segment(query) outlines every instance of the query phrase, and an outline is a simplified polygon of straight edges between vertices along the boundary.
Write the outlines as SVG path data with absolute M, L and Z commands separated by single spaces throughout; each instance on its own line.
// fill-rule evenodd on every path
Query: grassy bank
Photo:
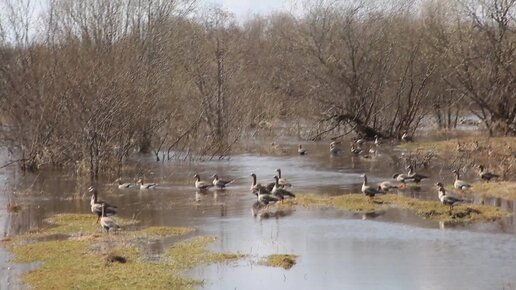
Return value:
M 299 195 L 295 200 L 290 203 L 306 207 L 323 206 L 336 208 L 358 213 L 371 213 L 387 207 L 395 207 L 402 208 L 414 211 L 417 215 L 428 219 L 450 223 L 488 222 L 497 220 L 508 216 L 508 213 L 497 208 L 483 205 L 466 204 L 455 206 L 451 214 L 448 206 L 444 206 L 438 201 L 425 201 L 417 199 L 395 195 L 387 195 L 375 197 L 374 202 L 369 202 L 367 197 L 362 194 L 345 194 L 347 195 L 334 196 Z
M 513 182 L 507 181 L 509 182 L 488 182 L 490 183 L 483 182 L 473 183 L 473 191 L 477 194 L 487 197 L 491 197 L 502 198 L 512 200 L 516 200 L 516 182 L 512 181 Z
M 416 142 L 402 143 L 397 146 L 400 148 L 410 150 L 424 150 L 442 152 L 457 152 L 457 144 L 460 143 L 464 151 L 470 151 L 470 150 L 486 148 L 490 146 L 493 151 L 498 152 L 503 152 L 507 150 L 507 144 L 513 148 L 516 148 L 516 137 L 493 137 L 489 138 L 487 137 L 472 136 L 468 137 L 463 137 L 440 141 L 432 141 Z M 474 142 L 478 141 L 479 148 L 474 148 Z
M 37 289 L 106 289 L 110 288 L 139 289 L 192 289 L 200 286 L 203 282 L 181 276 L 184 270 L 197 266 L 230 261 L 245 257 L 235 253 L 219 253 L 208 250 L 209 244 L 215 241 L 216 237 L 198 236 L 178 242 L 169 247 L 158 261 L 149 261 L 140 251 L 140 247 L 146 243 L 145 238 L 156 239 L 172 236 L 183 236 L 194 232 L 192 228 L 153 227 L 136 231 L 123 231 L 117 234 L 108 235 L 100 232 L 98 225 L 94 224 L 96 218 L 91 215 L 66 214 L 54 216 L 46 220 L 49 226 L 1 242 L 14 256 L 14 263 L 26 263 L 41 262 L 40 268 L 22 274 L 22 281 Z M 136 221 L 118 219 L 122 226 L 130 225 Z

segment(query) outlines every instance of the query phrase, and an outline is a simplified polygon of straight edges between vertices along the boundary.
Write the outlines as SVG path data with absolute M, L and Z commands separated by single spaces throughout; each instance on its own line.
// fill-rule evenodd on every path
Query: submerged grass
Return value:
M 181 276 L 183 270 L 197 266 L 237 259 L 245 255 L 213 252 L 205 249 L 211 242 L 216 241 L 216 237 L 197 237 L 177 243 L 166 250 L 166 259 L 162 259 L 158 262 L 152 262 L 141 257 L 134 238 L 139 238 L 143 235 L 161 238 L 174 235 L 176 236 L 191 233 L 195 229 L 187 228 L 154 227 L 132 232 L 123 231 L 116 235 L 100 234 L 93 215 L 64 214 L 51 217 L 45 221 L 51 225 L 3 242 L 14 256 L 17 263 L 41 262 L 41 266 L 34 270 L 22 274 L 22 281 L 37 289 L 191 289 L 199 287 L 203 282 Z M 121 224 L 126 225 L 135 221 L 118 219 Z M 67 239 L 52 239 L 57 235 L 63 236 Z
M 417 199 L 395 195 L 387 195 L 374 198 L 374 202 L 369 202 L 368 198 L 361 194 L 347 194 L 339 196 L 330 196 L 300 195 L 296 199 L 296 203 L 303 206 L 327 206 L 359 213 L 369 213 L 377 211 L 385 207 L 391 206 L 413 210 L 417 215 L 437 221 L 452 223 L 483 222 L 494 221 L 508 216 L 510 214 L 495 207 L 467 204 L 455 206 L 451 214 L 448 206 L 444 206 L 438 201 L 425 201 Z
M 516 200 L 516 182 L 512 181 L 512 182 L 508 181 L 509 182 L 479 182 L 473 184 L 473 189 L 476 194 L 480 194 L 481 196 L 490 197 L 502 198 L 512 200 Z
M 288 270 L 293 267 L 296 263 L 297 256 L 295 255 L 283 254 L 274 254 L 266 257 L 259 262 L 259 264 L 271 267 L 281 267 L 287 270 Z

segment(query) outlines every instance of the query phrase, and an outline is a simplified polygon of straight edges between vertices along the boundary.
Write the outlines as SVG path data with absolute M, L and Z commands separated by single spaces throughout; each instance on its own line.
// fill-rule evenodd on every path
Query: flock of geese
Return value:
M 252 181 L 250 189 L 251 193 L 255 195 L 259 206 L 266 207 L 270 205 L 281 201 L 285 199 L 295 198 L 295 194 L 290 190 L 292 184 L 282 177 L 282 171 L 278 168 L 273 182 L 262 184 L 257 182 L 257 175 L 254 173 L 251 174 Z M 412 183 L 417 184 L 430 177 L 416 173 L 413 165 L 407 167 L 408 173 L 397 173 L 392 176 L 392 180 L 382 182 L 374 186 L 369 184 L 366 173 L 360 175 L 363 179 L 361 190 L 364 195 L 369 198 L 369 202 L 373 202 L 376 195 L 384 194 L 397 189 L 403 190 L 407 184 Z M 88 191 L 92 194 L 90 203 L 91 207 L 91 212 L 97 215 L 97 221 L 106 232 L 119 229 L 120 227 L 112 217 L 117 214 L 117 207 L 99 199 L 97 189 L 91 185 Z M 222 191 L 236 180 L 228 180 L 220 179 L 217 174 L 213 174 L 211 182 L 202 180 L 199 174 L 194 174 L 194 186 L 198 191 L 205 192 L 213 187 Z M 463 198 L 456 197 L 447 193 L 445 187 L 441 182 L 437 182 L 436 185 L 439 199 L 442 204 L 450 207 L 450 215 L 454 205 L 461 202 L 466 202 Z M 139 187 L 140 190 L 146 190 L 158 187 L 156 183 L 144 183 L 143 179 L 139 179 L 136 184 L 132 183 L 124 183 L 120 178 L 115 181 L 120 189 L 135 187 Z M 473 186 L 466 181 L 460 179 L 460 175 L 458 170 L 452 170 L 455 175 L 453 187 L 463 192 L 469 189 Z M 483 165 L 478 165 L 478 173 L 480 178 L 488 182 L 494 178 L 500 177 L 493 173 L 487 171 Z M 356 139 L 351 146 L 351 153 L 360 154 L 362 151 L 361 147 L 366 141 L 362 139 Z M 330 142 L 330 153 L 337 154 L 342 150 L 338 146 L 339 142 Z M 298 155 L 306 155 L 307 151 L 299 144 L 298 151 Z M 410 137 L 404 133 L 402 140 L 407 142 L 412 141 Z M 380 142 L 379 137 L 375 135 L 374 146 L 379 146 Z

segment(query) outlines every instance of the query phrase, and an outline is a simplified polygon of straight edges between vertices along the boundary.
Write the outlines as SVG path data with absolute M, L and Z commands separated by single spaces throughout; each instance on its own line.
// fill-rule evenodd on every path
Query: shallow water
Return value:
M 293 212 L 282 212 L 278 218 L 255 217 L 250 213 L 255 198 L 249 191 L 251 172 L 256 173 L 260 182 L 271 182 L 276 168 L 281 168 L 284 177 L 294 184 L 293 191 L 299 193 L 341 194 L 348 192 L 358 192 L 361 184 L 360 173 L 367 172 L 371 182 L 378 182 L 389 178 L 393 173 L 403 171 L 393 160 L 401 153 L 383 144 L 380 154 L 368 159 L 351 156 L 346 149 L 340 156 L 330 156 L 326 144 L 304 144 L 310 154 L 298 157 L 295 148 L 297 144 L 283 142 L 288 154 L 277 156 L 263 154 L 264 150 L 251 151 L 256 153 L 233 156 L 230 160 L 194 163 L 172 162 L 156 163 L 153 156 L 135 158 L 137 170 L 128 174 L 126 181 L 143 174 L 146 181 L 159 182 L 158 189 L 143 191 L 136 189 L 120 190 L 109 181 L 101 181 L 98 185 L 101 198 L 119 206 L 119 216 L 141 219 L 141 225 L 191 226 L 198 229 L 198 233 L 214 235 L 220 238 L 213 246 L 215 250 L 240 252 L 252 255 L 252 259 L 229 265 L 216 265 L 196 269 L 188 274 L 206 281 L 205 289 L 321 289 L 511 289 L 516 288 L 516 228 L 513 217 L 493 223 L 447 229 L 438 223 L 425 220 L 406 210 L 392 209 L 366 216 L 330 209 L 310 209 L 296 208 Z M 47 171 L 37 175 L 21 175 L 12 168 L 0 169 L 0 224 L 3 235 L 17 234 L 41 225 L 43 218 L 59 213 L 89 213 L 89 195 L 85 192 L 89 184 L 79 180 L 72 173 Z M 420 190 L 398 193 L 425 199 L 438 199 L 432 185 L 437 180 L 449 183 L 453 180 L 450 169 L 437 167 L 419 172 L 432 176 L 432 180 L 424 182 Z M 198 172 L 206 180 L 216 171 L 223 179 L 236 179 L 226 192 L 211 190 L 208 194 L 195 193 L 192 176 Z M 290 270 L 263 267 L 256 263 L 261 257 L 274 253 L 291 253 L 299 256 L 298 263 Z M 26 269 L 24 265 L 9 265 L 6 253 L 0 247 L 0 268 L 4 274 L 0 281 L 0 289 L 20 287 L 14 280 L 20 271 Z M 516 213 L 513 201 L 490 199 L 483 201 Z M 23 211 L 17 214 L 6 214 L 5 205 L 11 199 L 23 205 Z M 167 242 L 149 247 L 149 253 L 158 255 Z M 474 180 L 476 174 L 470 173 L 465 179 Z M 32 190 L 29 195 L 23 190 L 30 186 Z

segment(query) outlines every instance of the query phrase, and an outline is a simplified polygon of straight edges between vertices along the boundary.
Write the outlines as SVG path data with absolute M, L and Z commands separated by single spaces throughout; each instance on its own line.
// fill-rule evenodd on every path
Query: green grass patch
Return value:
M 294 202 L 299 205 L 307 207 L 316 206 L 327 206 L 359 213 L 369 213 L 377 211 L 389 206 L 408 209 L 413 211 L 419 216 L 437 221 L 452 223 L 485 222 L 494 221 L 509 216 L 509 213 L 494 207 L 482 205 L 464 204 L 455 206 L 451 214 L 448 206 L 444 206 L 438 201 L 426 201 L 412 198 L 389 194 L 375 197 L 374 202 L 369 202 L 368 198 L 362 194 L 347 194 L 339 196 L 331 196 L 299 195 Z
M 239 259 L 245 257 L 245 255 L 236 253 L 222 253 L 209 251 L 206 247 L 211 243 L 215 241 L 217 237 L 207 236 L 198 236 L 175 244 L 166 251 L 166 256 L 170 258 L 172 265 L 176 267 L 176 268 L 185 269 L 193 268 L 200 265 L 225 262 Z
M 195 231 L 195 229 L 186 227 L 174 227 L 154 226 L 156 227 L 151 227 L 145 228 L 139 231 L 139 232 L 144 234 L 146 235 L 159 237 L 174 236 L 179 236 L 188 234 L 194 231 Z
M 473 191 L 477 194 L 487 197 L 491 197 L 502 198 L 512 200 L 516 200 L 516 182 L 512 181 L 513 182 L 479 182 L 473 184 Z
M 170 236 L 184 235 L 193 232 L 193 228 L 152 227 L 138 231 L 123 231 L 118 234 L 101 234 L 99 225 L 95 224 L 95 215 L 62 214 L 45 219 L 49 226 L 20 236 L 6 238 L 1 243 L 14 255 L 14 262 L 21 263 L 41 262 L 41 266 L 34 270 L 22 274 L 22 281 L 34 289 L 192 289 L 200 287 L 203 282 L 180 275 L 184 270 L 199 266 L 242 258 L 245 255 L 230 253 L 216 253 L 205 248 L 217 238 L 200 236 L 173 244 L 159 261 L 150 261 L 139 253 L 138 247 L 144 246 L 139 239 L 144 235 L 159 238 Z M 117 219 L 123 226 L 134 222 L 129 220 Z
M 296 263 L 297 256 L 295 255 L 283 254 L 274 254 L 266 257 L 259 262 L 260 265 L 263 265 L 271 267 L 281 267 L 287 270 L 288 270 L 293 267 Z

